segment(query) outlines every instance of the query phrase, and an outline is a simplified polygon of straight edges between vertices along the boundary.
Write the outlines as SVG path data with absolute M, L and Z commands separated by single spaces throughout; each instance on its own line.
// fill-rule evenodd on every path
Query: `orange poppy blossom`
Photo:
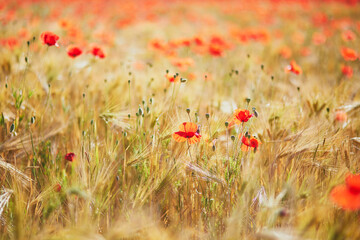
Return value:
M 333 202 L 340 207 L 346 210 L 360 210 L 360 174 L 348 174 L 346 177 L 345 181 L 345 185 L 339 185 L 335 187 L 331 190 L 330 197 L 331 201 Z
M 193 144 L 199 142 L 201 138 L 201 136 L 198 131 L 198 127 L 197 124 L 190 122 L 183 122 L 179 127 L 179 131 L 172 134 L 173 139 L 177 142 L 183 142 L 187 141 L 189 144 Z
M 249 137 L 243 136 L 242 139 L 242 145 L 241 147 L 242 151 L 248 151 L 252 149 L 254 149 L 254 151 L 256 151 L 261 143 L 259 140 L 253 137 L 247 136 Z
M 254 115 L 249 112 L 250 111 L 246 109 L 244 110 L 240 109 L 236 109 L 234 113 L 233 114 L 233 119 L 234 120 L 230 121 L 238 125 L 239 124 L 241 124 L 243 122 L 247 122 L 250 118 L 254 116 Z
M 292 52 L 291 48 L 290 48 L 286 46 L 282 47 L 279 51 L 279 55 L 280 54 L 282 58 L 287 59 L 288 59 L 292 56 Z
M 342 57 L 343 55 L 344 60 L 349 61 L 355 61 L 358 57 L 358 55 L 356 51 L 350 48 L 344 47 L 342 47 L 341 51 Z
M 336 110 L 335 115 L 335 121 L 340 122 L 346 122 L 347 118 L 347 113 L 343 110 Z
M 285 72 L 292 72 L 296 74 L 297 75 L 301 74 L 302 73 L 302 69 L 301 68 L 295 61 L 291 61 L 290 64 L 291 65 L 289 65 L 285 68 Z
M 179 81 L 180 77 L 176 74 L 173 74 L 167 73 L 165 76 L 168 81 L 171 82 L 175 82 Z
M 356 39 L 356 37 L 355 33 L 350 30 L 347 30 L 343 32 L 342 35 L 342 39 L 345 41 L 352 41 Z
M 324 34 L 319 32 L 315 32 L 313 35 L 312 40 L 315 45 L 320 45 L 325 43 L 326 41 L 326 36 Z
M 51 32 L 47 31 L 43 32 L 40 36 L 40 38 L 43 43 L 43 44 L 47 44 L 48 46 L 52 46 L 54 45 L 58 47 L 59 46 L 57 42 L 59 40 L 59 36 L 58 36 L 55 34 Z

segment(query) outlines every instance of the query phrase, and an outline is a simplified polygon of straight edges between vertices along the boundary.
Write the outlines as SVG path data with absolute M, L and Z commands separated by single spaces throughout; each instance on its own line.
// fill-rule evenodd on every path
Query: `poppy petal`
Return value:
M 172 134 L 173 139 L 177 142 L 182 142 L 186 141 L 186 138 L 182 135 L 184 134 L 180 134 L 183 132 L 176 132 Z
M 353 192 L 358 192 L 356 193 L 360 194 L 360 174 L 355 175 L 351 174 L 349 174 L 346 178 L 346 184 L 349 189 L 355 191 Z
M 194 135 L 193 137 L 189 138 L 188 142 L 189 140 L 189 144 L 191 144 L 196 143 L 200 141 L 201 137 L 200 135 Z
M 180 131 L 185 132 L 196 132 L 198 128 L 198 127 L 195 123 L 187 122 L 183 122 L 179 127 Z
M 341 185 L 333 188 L 330 194 L 331 200 L 336 204 L 342 208 L 344 209 L 351 210 L 356 210 L 360 209 L 360 194 L 357 194 L 349 190 L 346 185 Z

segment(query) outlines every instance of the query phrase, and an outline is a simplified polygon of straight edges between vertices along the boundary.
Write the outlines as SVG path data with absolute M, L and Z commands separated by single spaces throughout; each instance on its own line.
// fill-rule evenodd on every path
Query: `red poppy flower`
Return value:
M 188 67 L 193 66 L 194 64 L 194 60 L 191 58 L 172 58 L 171 62 L 174 66 L 178 67 L 181 71 L 186 71 Z
M 158 39 L 154 39 L 150 41 L 149 46 L 154 49 L 159 50 L 165 50 L 166 48 L 166 43 L 165 45 L 164 41 Z
M 289 47 L 285 46 L 281 48 L 279 52 L 282 57 L 282 58 L 287 59 L 291 57 L 292 55 L 292 51 Z
M 330 199 L 337 205 L 344 209 L 349 210 L 360 210 L 360 174 L 350 174 L 346 177 L 345 181 L 346 185 L 340 185 L 333 188 L 330 194 Z
M 59 183 L 57 183 L 54 188 L 55 192 L 60 192 L 62 187 L 61 186 Z
M 301 48 L 300 53 L 302 56 L 308 56 L 312 53 L 311 52 L 310 48 L 306 47 L 302 47 L 304 48 Z
M 223 56 L 223 54 L 224 48 L 219 44 L 215 43 L 211 43 L 209 46 L 209 53 L 213 56 L 219 57 Z
M 253 118 L 253 114 L 250 114 L 249 110 L 244 110 L 239 109 L 235 110 L 235 111 L 233 115 L 233 121 L 235 124 L 239 124 L 243 122 L 247 122 L 252 116 Z
M 187 140 L 189 144 L 191 144 L 199 142 L 201 138 L 201 136 L 198 132 L 198 127 L 195 123 L 187 122 L 183 122 L 179 127 L 180 131 L 173 133 L 172 138 L 177 142 L 183 142 Z
M 173 74 L 168 73 L 164 76 L 168 79 L 169 82 L 177 82 L 180 78 L 180 77 Z
M 242 138 L 242 142 L 243 144 L 241 149 L 244 151 L 247 151 L 251 149 L 252 147 L 255 150 L 257 150 L 259 146 L 260 142 L 256 138 L 252 137 L 250 138 L 243 136 Z
M 81 48 L 78 48 L 80 47 L 74 45 L 70 45 L 67 49 L 67 53 L 70 57 L 74 58 L 82 54 L 82 52 Z
M 100 47 L 96 45 L 92 45 L 90 52 L 92 54 L 96 57 L 103 58 L 105 58 L 105 55 L 103 51 Z
M 343 57 L 346 61 L 355 61 L 358 57 L 358 55 L 356 51 L 350 48 L 344 47 L 341 49 L 341 53 Z
M 68 152 L 65 156 L 65 160 L 72 162 L 73 162 L 75 158 L 75 154 L 71 152 L 69 154 Z
M 195 44 L 199 46 L 203 46 L 205 44 L 204 40 L 200 37 L 194 37 L 193 42 L 194 40 Z
M 348 31 L 344 31 L 342 34 L 342 39 L 345 41 L 352 41 L 356 39 L 356 37 L 354 33 L 355 32 L 350 31 L 352 30 L 346 30 Z
M 55 34 L 51 32 L 45 31 L 47 32 L 43 32 L 40 36 L 41 40 L 42 40 L 43 44 L 47 44 L 48 46 L 52 46 L 54 45 L 58 47 L 59 46 L 57 42 L 59 40 L 59 36 L 58 36 Z
M 302 69 L 301 68 L 295 61 L 291 61 L 290 64 L 291 65 L 288 65 L 285 69 L 286 72 L 292 72 L 298 75 L 302 73 Z
M 335 113 L 335 120 L 338 122 L 345 122 L 347 119 L 347 113 L 345 111 L 341 110 L 337 110 Z
M 312 40 L 315 45 L 320 45 L 325 43 L 326 41 L 326 36 L 324 34 L 319 32 L 315 32 L 313 35 Z
M 351 78 L 353 75 L 353 70 L 351 66 L 347 66 L 343 65 L 341 70 L 343 75 L 347 77 L 347 78 Z

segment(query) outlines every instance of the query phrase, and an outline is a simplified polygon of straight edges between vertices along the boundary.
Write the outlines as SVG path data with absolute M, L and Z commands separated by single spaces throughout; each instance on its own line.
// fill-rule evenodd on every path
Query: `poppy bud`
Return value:
M 258 117 L 258 112 L 257 112 L 255 107 L 252 108 L 254 116 L 257 117 Z
M 15 129 L 15 124 L 13 122 L 10 127 L 10 133 L 12 133 Z
M 190 109 L 188 108 L 187 107 L 186 111 L 189 115 L 190 112 Z
M 180 78 L 180 81 L 183 83 L 187 82 L 187 79 L 183 78 Z
M 284 208 L 283 208 L 279 210 L 279 215 L 280 217 L 284 217 L 288 216 L 288 211 Z
M 226 129 L 229 125 L 229 122 L 226 121 L 225 124 Z
M 209 113 L 206 113 L 205 115 L 207 120 L 208 119 L 209 119 L 210 116 Z
M 235 141 L 235 136 L 233 135 L 231 135 L 231 140 L 234 141 Z
M 249 98 L 247 98 L 245 99 L 248 104 L 250 103 L 251 99 Z

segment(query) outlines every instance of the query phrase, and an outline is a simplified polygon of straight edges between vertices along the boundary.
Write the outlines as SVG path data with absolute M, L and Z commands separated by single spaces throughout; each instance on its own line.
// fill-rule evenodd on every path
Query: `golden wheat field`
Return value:
M 0 239 L 53 239 L 83 240 L 148 239 L 248 239 L 281 240 L 320 239 L 360 239 L 360 1 L 348 1 L 214 0 L 210 1 L 122 0 L 0 0 Z

